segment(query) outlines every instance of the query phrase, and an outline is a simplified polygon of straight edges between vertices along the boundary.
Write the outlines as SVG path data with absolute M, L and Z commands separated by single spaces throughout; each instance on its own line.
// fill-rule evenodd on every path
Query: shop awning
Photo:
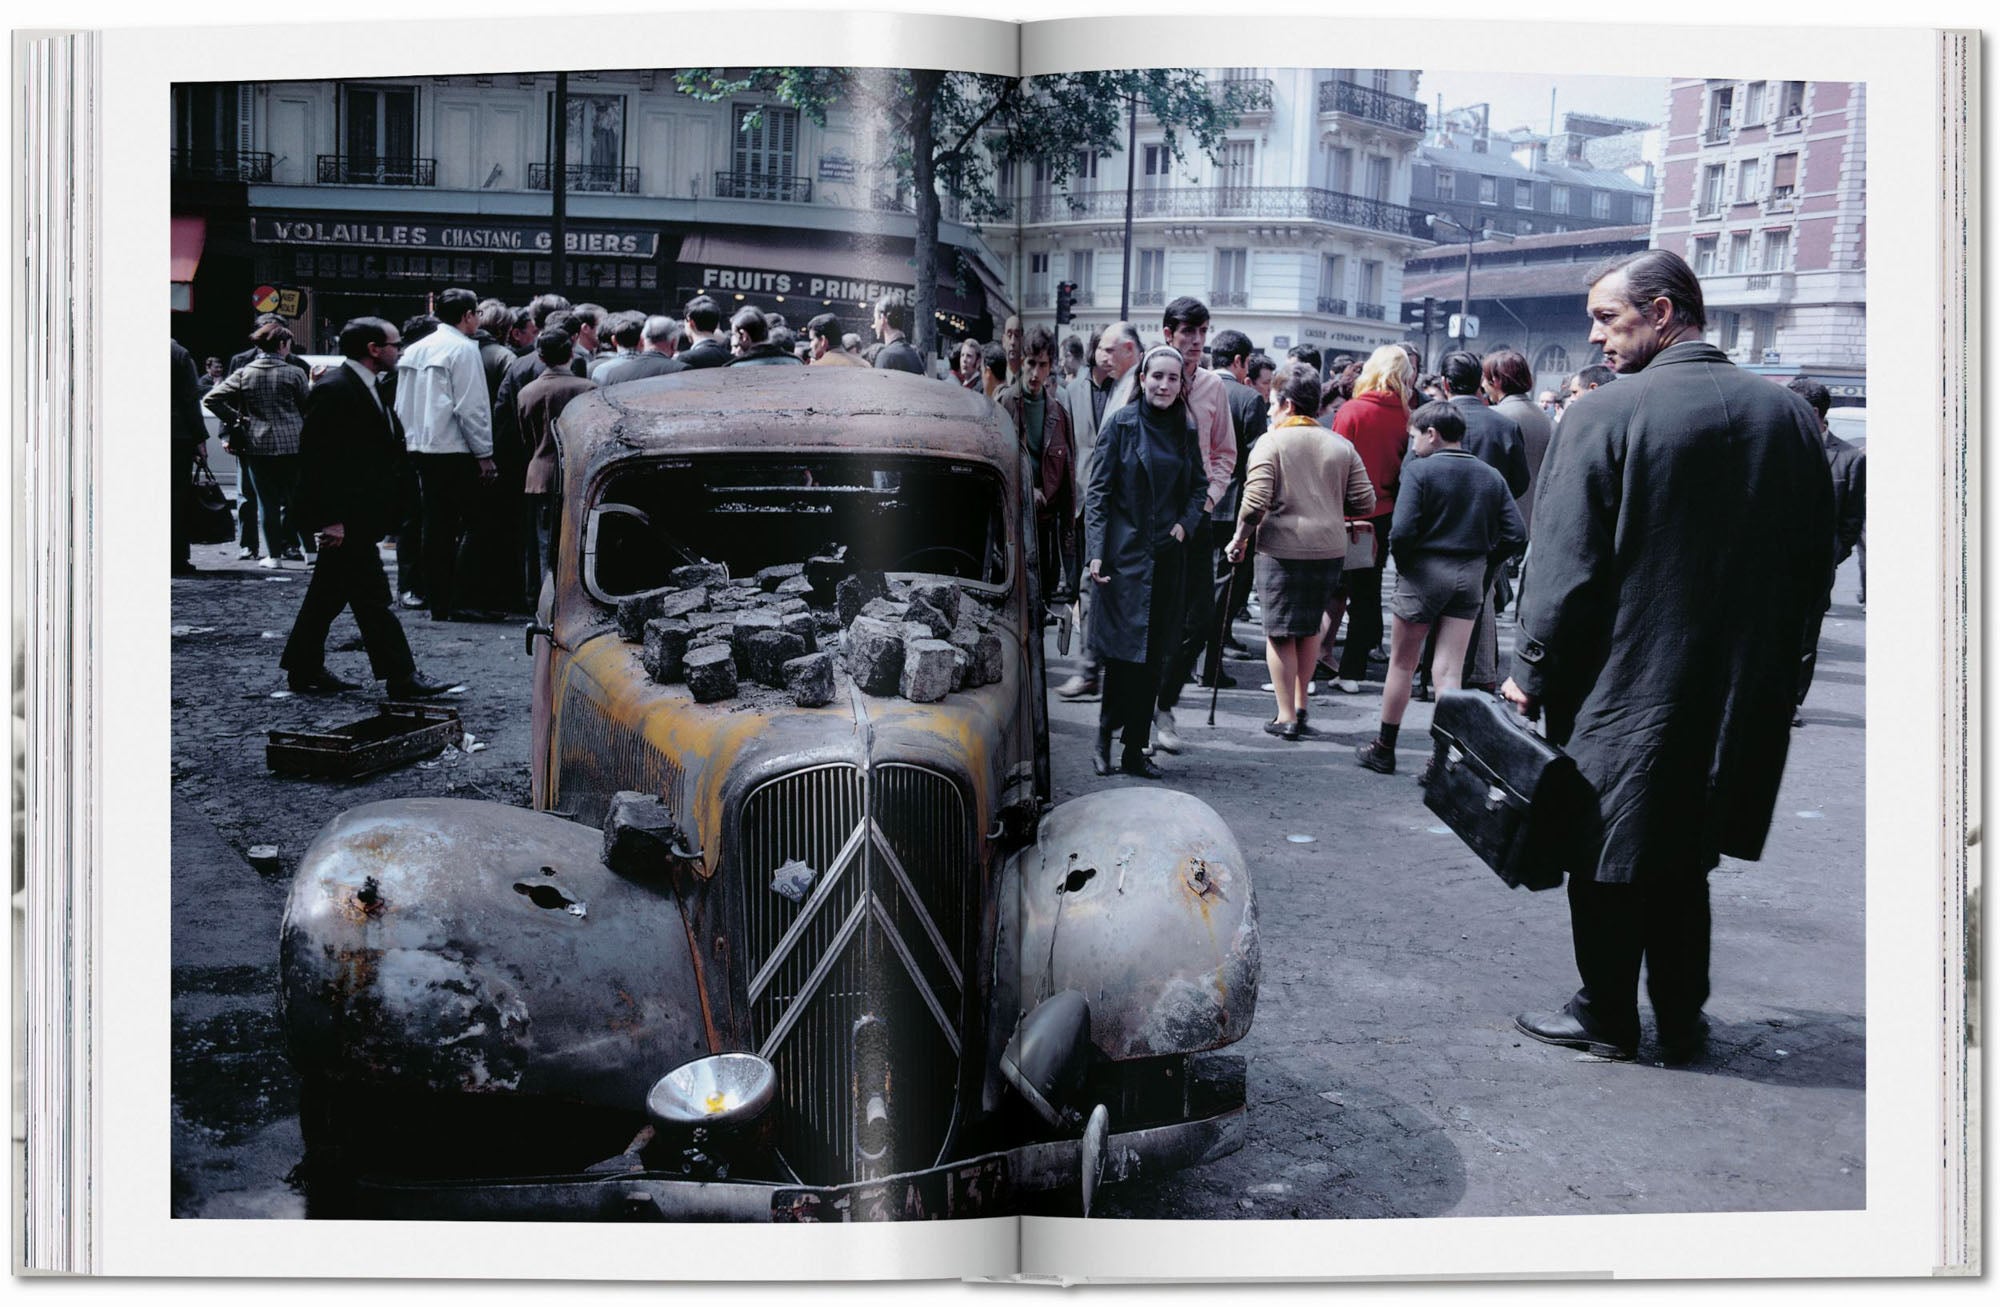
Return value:
M 198 216 L 174 216 L 170 221 L 171 282 L 179 284 L 192 283 L 205 242 L 205 219 Z

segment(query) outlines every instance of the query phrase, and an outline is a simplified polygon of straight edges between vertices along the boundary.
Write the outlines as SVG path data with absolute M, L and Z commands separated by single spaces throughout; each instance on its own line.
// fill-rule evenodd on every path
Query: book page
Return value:
M 1727 859 L 1708 877 L 1713 946 L 1706 1046 L 1684 1059 L 1647 1016 L 1636 1038 L 1544 1048 L 1515 1023 L 1515 1013 L 1559 1011 L 1578 980 L 1564 901 L 1503 886 L 1399 774 L 1392 789 L 1353 763 L 1378 730 L 1379 671 L 1358 662 L 1359 696 L 1313 696 L 1311 721 L 1343 747 L 1273 751 L 1205 792 L 1240 840 L 1257 907 L 1261 969 L 1253 1022 L 1224 1046 L 1247 1061 L 1247 1106 L 1231 1152 L 1192 1169 L 1105 1188 L 1089 1221 L 1027 1219 L 1024 1272 L 1073 1279 L 1931 1274 L 1964 1176 L 1934 1140 L 1959 1087 L 1962 986 L 1948 982 L 1958 865 L 1935 816 L 1956 811 L 1959 782 L 1918 760 L 1950 755 L 1964 687 L 1929 670 L 1947 666 L 1937 624 L 1962 573 L 1935 516 L 1963 498 L 1958 433 L 1921 405 L 1873 452 L 1875 504 L 1930 526 L 1873 532 L 1874 588 L 1858 555 L 1839 567 L 1761 860 Z M 1327 372 L 1405 341 L 1435 374 L 1454 350 L 1522 357 L 1544 408 L 1600 355 L 1585 310 L 1588 268 L 1655 246 L 1685 257 L 1707 294 L 1707 337 L 1733 365 L 1783 384 L 1804 374 L 1830 389 L 1829 430 L 1860 435 L 1876 360 L 1947 349 L 1939 308 L 1959 294 L 1941 281 L 1940 42 L 1932 32 L 1779 30 L 1591 29 L 1587 64 L 1574 59 L 1579 29 L 1292 19 L 1282 22 L 1281 62 L 1318 48 L 1342 68 L 1272 65 L 1274 29 L 1203 25 L 1199 69 L 1181 35 L 1123 19 L 1047 19 L 1025 30 L 1023 72 L 1053 93 L 1080 76 L 1129 79 L 1132 107 L 1110 151 L 1057 173 L 1022 222 L 1023 265 L 1073 289 L 1079 333 L 1128 318 L 1150 347 L 1171 337 L 1182 296 L 1202 303 L 1210 345 L 1234 330 L 1280 364 L 1304 347 Z M 1179 704 L 1180 770 L 1230 769 L 1274 697 L 1261 664 L 1224 660 L 1240 684 Z M 1415 702 L 1401 729 L 1405 767 L 1422 765 L 1432 709 Z M 1518 629 L 1502 619 L 1501 677 Z
M 1037 804 L 1026 629 L 1039 645 L 1016 447 L 991 406 L 914 349 L 948 324 L 996 338 L 1011 302 L 973 203 L 918 224 L 893 103 L 944 80 L 1009 85 L 1015 29 L 978 20 L 787 14 L 780 34 L 713 12 L 595 24 L 498 23 L 110 32 L 103 41 L 103 246 L 103 321 L 151 321 L 162 267 L 174 263 L 174 322 L 198 369 L 216 355 L 207 415 L 244 418 L 245 433 L 207 441 L 211 469 L 261 520 L 192 550 L 169 587 L 156 557 L 170 517 L 152 468 L 170 392 L 138 374 L 107 387 L 99 519 L 107 525 L 101 648 L 162 648 L 156 663 L 108 657 L 104 790 L 129 797 L 106 830 L 107 865 L 123 868 L 105 913 L 96 1268 L 112 1274 L 755 1279 L 999 1276 L 1016 1270 L 1006 1133 L 989 1122 L 991 922 L 1003 881 L 989 831 Z M 533 370 L 437 423 L 441 344 L 494 345 L 479 367 L 530 358 L 640 369 L 671 344 L 682 376 L 571 385 L 557 429 L 528 408 L 490 417 Z M 478 561 L 500 472 L 523 488 L 529 422 L 574 499 L 513 547 L 512 572 Z M 376 465 L 393 413 L 411 444 L 419 512 L 405 519 Z M 335 568 L 354 572 L 356 615 L 297 643 Z M 561 287 L 580 316 L 518 324 L 472 317 Z M 417 549 L 425 481 L 460 505 Z M 343 385 L 357 398 L 326 456 L 324 407 Z M 553 1245 L 489 1223 L 572 1221 Z M 354 1258 L 352 1219 L 371 1219 L 365 1265 Z M 244 340 L 267 313 L 288 339 Z

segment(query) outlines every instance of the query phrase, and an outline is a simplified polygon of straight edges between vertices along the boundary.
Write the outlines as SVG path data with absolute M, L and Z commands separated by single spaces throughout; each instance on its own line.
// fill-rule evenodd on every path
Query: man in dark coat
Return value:
M 1515 420 L 1489 406 L 1478 394 L 1483 378 L 1482 360 L 1471 352 L 1461 350 L 1446 354 L 1439 365 L 1452 405 L 1466 425 L 1462 448 L 1500 471 L 1517 502 L 1529 493 L 1531 476 L 1522 429 Z M 1465 688 L 1491 690 L 1499 676 L 1495 594 L 1489 589 L 1471 636 L 1464 673 Z
M 1217 542 L 1213 560 L 1213 595 L 1211 613 L 1231 612 L 1249 596 L 1255 555 L 1247 552 L 1242 562 L 1232 564 L 1223 553 L 1238 513 L 1250 451 L 1268 427 L 1268 400 L 1249 384 L 1249 362 L 1255 350 L 1247 336 L 1236 330 L 1226 330 L 1213 337 L 1211 351 L 1215 374 L 1222 380 L 1236 440 L 1236 463 L 1228 490 L 1211 510 L 1211 538 Z M 1206 654 L 1201 685 L 1206 688 L 1229 688 L 1236 683 L 1222 668 L 1222 651 L 1230 620 L 1225 618 L 1207 623 L 1203 632 L 1187 631 L 1181 655 L 1185 667 L 1193 669 L 1195 650 L 1192 646 L 1198 635 Z
M 1523 712 L 1547 711 L 1549 739 L 1565 748 L 1596 795 L 1582 810 L 1568 868 L 1575 954 L 1583 986 L 1561 1011 L 1516 1018 L 1519 1029 L 1536 1040 L 1629 1059 L 1639 1044 L 1637 985 L 1643 959 L 1663 1061 L 1696 1057 L 1706 1038 L 1710 920 L 1707 876 L 1722 855 L 1753 860 L 1760 857 L 1786 759 L 1801 637 L 1825 582 L 1833 516 L 1831 481 L 1811 411 L 1785 389 L 1735 367 L 1702 337 L 1706 318 L 1699 282 L 1682 258 L 1650 249 L 1596 269 L 1589 292 L 1592 340 L 1623 379 L 1576 401 L 1542 470 L 1536 540 L 1526 577 L 1513 672 L 1502 693 Z
M 1070 411 L 1061 404 L 1051 379 L 1056 344 L 1052 331 L 1038 325 L 1027 337 L 1021 374 L 994 397 L 1014 427 L 1019 445 L 1029 453 L 1034 474 L 1033 495 L 1035 501 L 1041 600 L 1053 602 L 1074 595 L 1081 563 L 1073 526 L 1074 445 Z
M 724 331 L 721 309 L 715 300 L 706 295 L 700 295 L 689 301 L 684 310 L 683 327 L 691 343 L 676 353 L 665 373 L 727 366 L 732 357 L 728 333 Z
M 906 296 L 900 291 L 885 294 L 876 305 L 873 327 L 876 334 L 884 342 L 873 363 L 874 368 L 899 370 L 925 376 L 929 375 L 923 357 L 906 339 L 909 322 L 909 310 Z
M 508 365 L 494 397 L 493 412 L 494 445 L 500 473 L 489 493 L 496 502 L 496 513 L 505 513 L 511 529 L 504 533 L 489 533 L 476 555 L 483 568 L 481 594 L 484 603 L 500 611 L 533 610 L 541 585 L 541 563 L 535 543 L 540 507 L 528 499 L 523 487 L 532 444 L 521 428 L 519 395 L 548 368 L 539 349 L 517 358 Z M 543 331 L 552 326 L 564 329 L 576 342 L 583 321 L 561 299 L 552 301 L 543 319 Z M 572 375 L 583 377 L 588 373 L 584 357 L 573 354 L 567 366 Z
M 395 613 L 389 584 L 376 545 L 396 523 L 395 493 L 404 440 L 402 426 L 377 386 L 382 373 L 394 369 L 401 341 L 396 326 L 380 318 L 361 318 L 348 322 L 339 336 L 344 365 L 328 370 L 308 395 L 300 441 L 300 485 L 293 516 L 301 530 L 318 533 L 320 554 L 280 661 L 293 692 L 321 694 L 360 688 L 330 673 L 324 666 L 324 645 L 331 623 L 344 607 L 352 609 L 376 678 L 386 680 L 391 698 L 431 697 L 451 688 L 419 675 L 406 638 Z

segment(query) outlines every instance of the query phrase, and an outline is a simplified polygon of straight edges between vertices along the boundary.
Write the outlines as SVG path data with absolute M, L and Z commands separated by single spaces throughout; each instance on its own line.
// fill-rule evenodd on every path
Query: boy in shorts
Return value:
M 1410 418 L 1413 458 L 1404 463 L 1388 546 L 1398 575 L 1392 601 L 1391 649 L 1378 736 L 1355 751 L 1361 767 L 1393 775 L 1397 735 L 1411 695 L 1412 677 L 1432 623 L 1439 626 L 1433 661 L 1433 679 L 1439 691 L 1460 688 L 1466 651 L 1492 570 L 1525 548 L 1528 536 L 1507 484 L 1499 472 L 1463 448 L 1464 421 L 1448 402 L 1430 402 L 1418 408 Z

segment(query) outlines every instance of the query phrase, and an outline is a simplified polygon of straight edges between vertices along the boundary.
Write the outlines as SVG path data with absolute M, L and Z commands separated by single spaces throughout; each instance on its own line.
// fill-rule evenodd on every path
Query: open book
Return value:
M 1976 911 L 1972 437 L 1970 156 L 1977 48 L 1964 34 L 1875 33 L 1636 31 L 1587 78 L 1550 64 L 1547 30 L 1476 28 L 1439 47 L 1394 25 L 1286 19 L 1276 67 L 1270 31 L 1201 28 L 1198 44 L 1116 19 L 1028 23 L 827 13 L 617 18 L 617 42 L 589 23 L 335 27 L 269 30 L 113 31 L 18 38 L 28 169 L 27 515 L 24 1267 L 97 1273 L 740 1278 L 1912 1274 L 1978 1269 L 1977 1063 L 1964 941 Z M 1409 344 L 1404 407 L 1460 353 L 1518 359 L 1542 418 L 1595 385 L 1588 268 L 1656 246 L 1699 277 L 1720 363 L 1826 387 L 1833 433 L 1867 416 L 1870 357 L 1945 361 L 1877 454 L 1874 631 L 1861 598 L 1867 550 L 1839 569 L 1764 857 L 1716 871 L 1710 1029 L 1689 1059 L 1664 1030 L 1560 1052 L 1525 1039 L 1513 1012 L 1561 1004 L 1574 972 L 1561 902 L 1500 885 L 1409 784 L 1354 767 L 1380 716 L 1361 602 L 1348 595 L 1341 695 L 1271 700 L 1257 643 L 1295 591 L 1221 562 L 1270 376 L 1304 367 L 1331 426 L 1373 357 Z M 1090 455 L 1203 387 L 1253 397 L 1184 468 L 1115 474 Z M 171 266 L 174 383 L 125 361 L 109 327 L 157 320 L 160 267 Z M 1505 680 L 1517 622 L 1505 601 L 1468 656 Z M 1895 670 L 1893 724 L 1865 711 L 1864 654 Z M 487 1223 L 562 1221 L 563 1256 Z M 1431 752 L 1422 702 L 1403 720 L 1406 759 Z M 210 471 L 218 529 L 189 545 Z M 1149 511 L 1160 539 L 1133 543 L 1115 523 Z M 386 1232 L 357 1267 L 349 1220 Z M 390 703 L 347 685 L 366 656 Z

